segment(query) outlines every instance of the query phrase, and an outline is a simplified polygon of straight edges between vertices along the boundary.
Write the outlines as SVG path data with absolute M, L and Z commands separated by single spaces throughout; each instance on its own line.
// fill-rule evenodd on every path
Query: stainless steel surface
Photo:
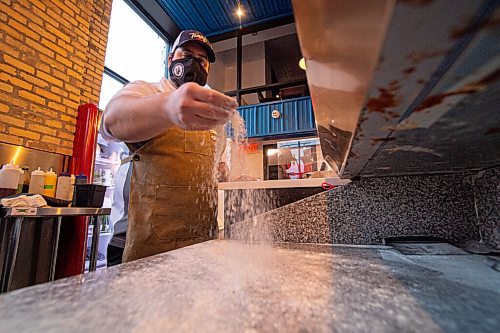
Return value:
M 60 216 L 55 219 L 55 223 L 53 223 L 53 227 L 55 236 L 54 237 L 55 241 L 53 242 L 51 259 L 51 263 L 49 277 L 49 281 L 54 281 L 56 268 L 57 259 L 58 243 L 60 233 L 60 229 L 62 218 L 62 216 Z
M 474 1 L 462 0 L 409 1 L 369 1 L 360 5 L 341 0 L 317 0 L 309 2 L 294 1 L 297 28 L 303 53 L 307 60 L 307 73 L 323 152 L 328 162 L 339 169 L 342 178 L 450 172 L 483 169 L 500 164 L 500 118 L 498 113 L 500 97 L 499 73 L 500 63 L 500 2 L 493 0 Z M 378 5 L 386 9 L 369 8 Z M 364 52 L 359 45 L 367 48 Z
M 17 216 L 36 217 L 61 216 L 82 216 L 105 215 L 109 215 L 111 211 L 111 208 L 99 208 L 77 207 L 50 207 L 32 208 L 28 210 L 21 208 L 17 209 L 9 207 L 0 208 L 1 216 L 4 217 L 13 217 Z M 18 211 L 21 209 L 22 212 Z
M 4 292 L 9 291 L 11 287 L 13 274 L 15 267 L 21 230 L 22 225 L 24 218 L 34 218 L 55 217 L 55 221 L 53 226 L 55 233 L 50 267 L 49 280 L 54 279 L 59 237 L 60 225 L 63 216 L 90 216 L 94 221 L 98 221 L 97 215 L 110 215 L 111 208 L 101 208 L 67 207 L 63 208 L 53 207 L 47 207 L 45 208 L 32 208 L 28 209 L 14 208 L 1 208 L 0 226 L 1 230 L 11 230 L 8 236 L 2 238 L 3 243 L 7 243 L 2 265 L 1 285 L 0 292 Z M 100 232 L 100 222 L 95 222 L 91 247 L 91 258 L 88 270 L 92 271 L 96 269 L 97 259 L 98 244 Z M 85 256 L 86 246 L 84 246 L 84 251 L 83 256 Z M 13 227 L 9 226 L 10 223 L 14 223 Z
M 0 142 L 0 164 L 6 164 L 14 160 L 14 163 L 20 166 L 28 166 L 30 173 L 40 167 L 45 171 L 49 170 L 51 168 L 57 173 L 63 171 L 63 165 L 65 160 L 65 156 L 58 154 L 51 153 L 19 146 L 3 143 Z
M 14 226 L 10 230 L 10 234 L 8 237 L 6 247 L 6 253 L 4 258 L 2 274 L 0 283 L 1 283 L 0 293 L 10 290 L 13 274 L 15 267 L 17 255 L 20 236 L 22 223 L 23 218 L 15 218 L 13 222 Z M 1 219 L 0 223 L 2 223 Z
M 90 216 L 90 222 L 93 226 L 92 239 L 90 257 L 89 267 L 89 271 L 95 271 L 97 267 L 97 261 L 98 249 L 100 234 L 101 223 L 100 219 L 96 216 Z
M 379 64 L 367 98 L 342 176 L 375 176 L 448 172 L 488 168 L 500 164 L 500 83 L 499 79 L 500 59 L 500 10 L 498 1 L 441 0 L 418 6 L 406 1 L 399 1 L 396 6 L 387 35 Z M 477 22 L 475 27 L 470 25 L 472 20 Z
M 352 1 L 348 0 L 318 0 L 308 1 L 292 0 L 297 30 L 303 55 L 306 60 L 308 80 L 323 156 L 334 169 L 340 169 L 346 158 L 352 136 L 356 128 L 357 122 L 377 64 L 385 35 L 395 1 L 377 0 Z

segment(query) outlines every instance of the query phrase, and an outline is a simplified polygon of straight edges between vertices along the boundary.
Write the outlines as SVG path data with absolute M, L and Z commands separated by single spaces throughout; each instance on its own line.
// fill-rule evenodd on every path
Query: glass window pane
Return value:
M 277 147 L 279 179 L 300 179 L 309 178 L 314 172 L 319 170 L 320 166 L 323 161 L 321 154 L 320 142 L 318 138 L 313 138 L 309 139 L 284 141 L 282 141 L 277 143 Z
M 141 80 L 149 82 L 156 82 L 160 80 L 164 74 L 165 41 L 140 17 L 122 0 L 114 0 L 113 2 L 111 18 L 105 62 L 105 66 L 111 69 L 125 78 L 130 81 Z
M 110 75 L 104 74 L 101 89 L 99 104 L 99 109 L 100 109 L 104 110 L 105 107 L 111 98 L 115 95 L 117 91 L 123 87 L 123 84 L 122 84 L 109 76 Z

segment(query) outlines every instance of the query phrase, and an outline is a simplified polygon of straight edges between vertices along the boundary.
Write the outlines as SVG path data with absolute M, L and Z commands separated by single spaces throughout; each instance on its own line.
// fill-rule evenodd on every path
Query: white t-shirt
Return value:
M 113 195 L 113 201 L 110 218 L 110 222 L 114 227 L 113 236 L 110 242 L 111 245 L 124 248 L 128 218 L 128 210 L 131 172 L 131 163 L 125 163 L 119 167 L 115 180 L 115 187 Z M 140 97 L 151 96 L 163 92 L 172 92 L 177 88 L 167 79 L 164 77 L 157 83 L 150 83 L 142 81 L 136 81 L 128 84 L 116 93 L 112 100 L 120 96 L 136 96 Z M 106 127 L 103 120 L 101 123 L 100 134 L 106 141 L 115 142 L 121 141 L 114 137 Z M 137 143 L 139 148 L 142 143 Z M 106 111 L 103 112 L 105 117 Z

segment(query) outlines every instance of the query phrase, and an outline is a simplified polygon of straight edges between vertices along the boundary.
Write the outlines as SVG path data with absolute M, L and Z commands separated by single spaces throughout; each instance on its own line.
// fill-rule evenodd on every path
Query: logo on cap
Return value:
M 211 47 L 211 45 L 207 38 L 202 34 L 194 32 L 190 33 L 189 34 L 191 38 L 191 39 L 195 39 L 204 43 Z
M 182 76 L 184 72 L 184 65 L 181 63 L 176 63 L 172 69 L 172 72 L 174 76 L 179 78 L 182 77 Z

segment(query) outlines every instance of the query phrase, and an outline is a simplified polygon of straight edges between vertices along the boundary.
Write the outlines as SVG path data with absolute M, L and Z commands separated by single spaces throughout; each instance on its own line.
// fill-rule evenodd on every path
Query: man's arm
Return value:
M 231 98 L 211 89 L 206 89 L 195 83 L 186 83 L 174 91 L 166 93 L 160 93 L 150 96 L 119 95 L 113 98 L 107 105 L 103 118 L 106 129 L 117 139 L 126 142 L 140 142 L 153 138 L 173 126 L 177 126 L 182 129 L 189 130 L 208 130 L 226 122 L 231 113 L 236 111 L 237 103 Z

